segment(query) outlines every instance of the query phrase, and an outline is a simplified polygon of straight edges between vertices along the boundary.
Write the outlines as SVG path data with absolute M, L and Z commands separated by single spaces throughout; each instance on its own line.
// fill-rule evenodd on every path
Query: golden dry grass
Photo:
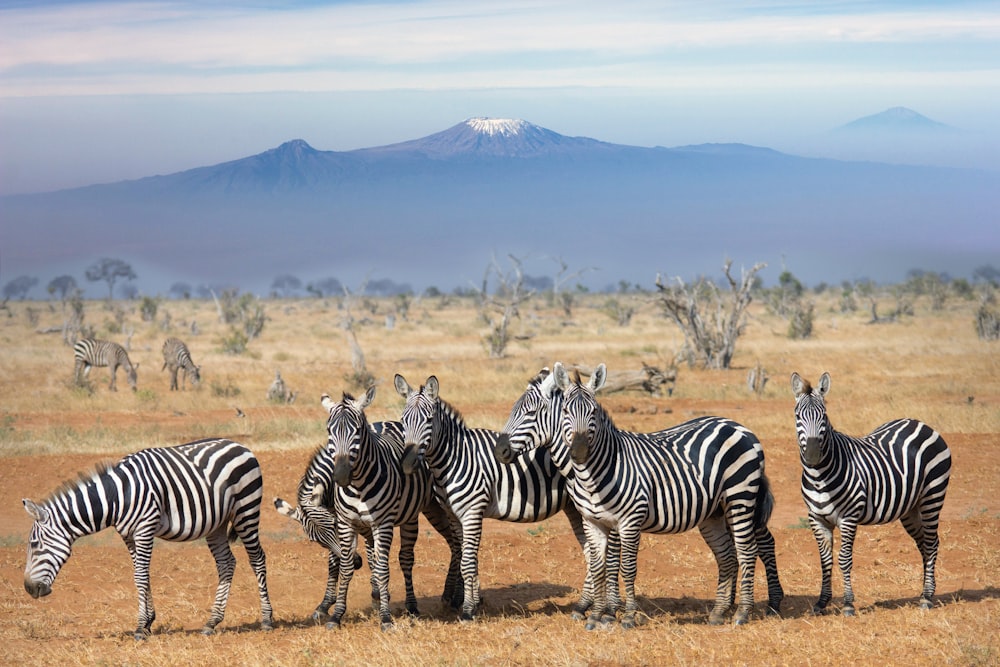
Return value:
M 196 634 L 210 607 L 215 571 L 205 546 L 157 544 L 152 565 L 158 617 L 151 640 L 137 645 L 130 637 L 137 605 L 127 553 L 112 533 L 81 540 L 46 600 L 32 600 L 20 586 L 29 519 L 19 505 L 21 496 L 38 498 L 91 463 L 145 447 L 223 434 L 255 449 L 265 471 L 266 496 L 290 494 L 313 448 L 324 440 L 319 394 L 361 389 L 350 385 L 350 357 L 337 300 L 266 301 L 268 322 L 245 356 L 221 353 L 222 326 L 211 302 L 163 302 L 157 320 L 170 311 L 171 330 L 140 320 L 133 303 L 125 324 L 134 328 L 131 357 L 139 363 L 139 392 L 109 392 L 107 369 L 93 369 L 90 391 L 72 386 L 72 352 L 57 335 L 34 332 L 61 324 L 62 312 L 46 303 L 12 304 L 10 316 L 0 310 L 0 586 L 0 641 L 13 664 L 474 664 L 887 664 L 989 665 L 1000 662 L 1000 498 L 1000 346 L 975 338 L 972 303 L 953 300 L 943 312 L 917 301 L 916 315 L 893 324 L 867 325 L 867 313 L 839 314 L 831 298 L 819 300 L 814 338 L 795 342 L 784 336 L 787 324 L 755 303 L 731 371 L 702 371 L 681 367 L 673 397 L 653 397 L 630 391 L 602 398 L 621 427 L 653 431 L 705 412 L 731 417 L 754 429 L 764 444 L 778 507 L 772 522 L 787 599 L 784 619 L 757 617 L 747 627 L 711 627 L 704 623 L 715 576 L 710 554 L 697 534 L 643 537 L 637 586 L 648 623 L 636 630 L 586 632 L 566 614 L 583 577 L 578 548 L 561 517 L 536 525 L 486 523 L 481 566 L 487 606 L 475 624 L 460 624 L 436 602 L 448 557 L 439 538 L 424 530 L 418 548 L 417 588 L 425 618 L 399 618 L 395 632 L 383 633 L 368 612 L 367 567 L 352 584 L 348 623 L 336 633 L 305 622 L 322 593 L 326 557 L 267 507 L 261 523 L 278 628 L 269 634 L 258 631 L 259 611 L 244 551 L 235 548 L 239 566 L 226 620 L 212 639 Z M 855 587 L 861 612 L 855 619 L 808 614 L 819 587 L 818 558 L 811 532 L 804 530 L 788 375 L 794 370 L 813 380 L 826 369 L 834 376 L 828 404 L 836 428 L 857 435 L 899 415 L 922 418 L 942 432 L 955 451 L 955 465 L 943 522 L 937 608 L 925 614 L 915 607 L 920 578 L 917 552 L 899 525 L 860 529 L 856 548 Z M 458 407 L 471 425 L 498 428 L 530 376 L 556 360 L 590 366 L 604 360 L 610 371 L 636 369 L 643 362 L 665 367 L 681 344 L 680 333 L 645 304 L 628 327 L 620 327 L 600 309 L 604 298 L 594 295 L 576 309 L 570 322 L 540 301 L 524 310 L 518 331 L 532 338 L 511 344 L 507 358 L 490 360 L 482 340 L 485 330 L 470 304 L 419 300 L 391 331 L 383 319 L 395 302 L 377 299 L 371 312 L 356 305 L 357 335 L 380 389 L 368 418 L 396 419 L 403 404 L 390 383 L 397 371 L 415 385 L 437 374 L 444 398 Z M 159 349 L 168 334 L 185 339 L 204 374 L 198 391 L 170 392 Z M 269 403 L 264 394 L 277 368 L 298 398 L 291 406 Z M 101 302 L 87 302 L 87 320 L 103 336 L 124 341 L 108 331 L 114 318 Z M 761 397 L 745 388 L 746 370 L 760 360 L 771 378 Z M 394 611 L 403 597 L 398 568 L 392 568 Z M 190 335 L 189 322 L 196 321 L 201 334 Z M 835 572 L 835 604 L 842 590 Z M 766 595 L 759 575 L 757 600 Z

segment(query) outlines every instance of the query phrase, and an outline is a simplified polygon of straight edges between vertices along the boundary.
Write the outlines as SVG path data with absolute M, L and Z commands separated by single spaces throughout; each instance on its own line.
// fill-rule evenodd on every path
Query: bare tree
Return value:
M 6 298 L 17 298 L 22 301 L 26 298 L 27 293 L 38 283 L 38 278 L 25 275 L 22 275 L 6 283 L 3 289 L 3 296 Z
M 511 337 L 509 328 L 512 321 L 520 316 L 519 307 L 534 295 L 534 291 L 525 288 L 525 280 L 521 260 L 513 255 L 507 255 L 511 263 L 511 270 L 506 272 L 502 269 L 495 256 L 485 270 L 481 288 L 477 292 L 480 308 L 480 316 L 490 329 L 486 337 L 491 358 L 503 358 Z M 491 276 L 496 278 L 497 284 L 492 294 L 488 291 Z
M 574 302 L 574 296 L 572 292 L 565 290 L 568 282 L 577 278 L 588 271 L 597 270 L 597 267 L 589 267 L 579 270 L 573 272 L 569 272 L 569 267 L 562 257 L 550 257 L 560 266 L 554 279 L 552 287 L 552 293 L 553 301 L 562 307 L 565 317 L 568 319 L 572 317 L 572 309 Z
M 347 286 L 342 286 L 345 296 L 343 303 L 343 309 L 344 315 L 341 321 L 341 326 L 344 330 L 350 351 L 353 374 L 346 379 L 360 388 L 366 389 L 375 383 L 375 377 L 367 368 L 364 354 L 359 342 L 354 328 L 355 322 L 352 310 L 356 297 Z M 367 277 L 356 293 L 364 295 L 367 289 L 368 281 Z
M 751 292 L 756 274 L 765 267 L 767 263 L 757 263 L 748 271 L 742 271 L 739 282 L 731 274 L 732 260 L 726 259 L 723 270 L 729 286 L 728 298 L 716 283 L 702 278 L 691 285 L 687 285 L 678 277 L 675 285 L 665 285 L 658 274 L 656 278 L 656 285 L 659 291 L 658 300 L 666 315 L 680 327 L 684 336 L 689 365 L 699 362 L 704 368 L 726 369 L 730 367 L 737 339 L 745 330 L 745 311 L 752 300 Z

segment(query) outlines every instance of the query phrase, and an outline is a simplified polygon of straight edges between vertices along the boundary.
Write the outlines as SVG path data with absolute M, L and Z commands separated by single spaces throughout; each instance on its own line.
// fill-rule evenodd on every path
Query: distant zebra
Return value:
M 455 408 L 440 398 L 438 379 L 431 375 L 420 389 L 413 389 L 400 374 L 393 379 L 396 390 L 407 401 L 402 416 L 405 450 L 402 462 L 404 472 L 413 470 L 420 461 L 426 461 L 434 481 L 436 494 L 452 514 L 462 541 L 461 572 L 464 584 L 462 620 L 472 620 L 481 602 L 478 569 L 478 558 L 484 518 L 521 522 L 537 522 L 564 511 L 584 552 L 586 548 L 581 516 L 567 497 L 565 480 L 556 468 L 546 450 L 538 450 L 505 465 L 499 463 L 493 453 L 499 433 L 491 430 L 469 428 Z M 593 597 L 593 588 L 587 580 L 582 598 L 575 606 L 578 613 L 586 611 Z
M 24 498 L 23 505 L 34 521 L 29 537 L 24 587 L 33 598 L 47 596 L 76 539 L 113 526 L 122 536 L 134 563 L 134 581 L 140 597 L 136 640 L 149 636 L 156 615 L 150 585 L 150 560 L 155 537 L 170 541 L 190 541 L 205 537 L 217 565 L 219 582 L 211 615 L 202 632 L 209 635 L 223 619 L 236 562 L 228 542 L 238 537 L 244 544 L 257 579 L 262 612 L 262 629 L 272 628 L 272 610 L 267 591 L 265 555 L 259 541 L 259 514 L 262 492 L 261 470 L 255 456 L 244 446 L 226 439 L 208 439 L 167 448 L 148 448 L 127 456 L 114 465 L 103 465 L 73 481 L 65 483 L 40 504 Z
M 74 369 L 74 378 L 77 383 L 88 376 L 92 367 L 110 367 L 110 390 L 116 391 L 116 376 L 118 367 L 122 366 L 126 373 L 126 378 L 132 390 L 136 392 L 137 374 L 138 364 L 132 364 L 125 349 L 116 342 L 86 338 L 77 342 L 74 347 L 75 364 Z
M 536 448 L 548 448 L 561 473 L 567 477 L 571 492 L 576 482 L 573 463 L 569 448 L 562 439 L 561 425 L 564 395 L 556 386 L 556 376 L 546 368 L 530 381 L 524 393 L 516 400 L 496 447 L 496 457 L 502 462 L 508 462 Z M 684 459 L 691 444 L 691 439 L 705 436 L 718 438 L 718 444 L 722 446 L 725 438 L 741 431 L 733 428 L 733 422 L 716 417 L 703 417 L 671 428 L 645 435 L 674 457 Z M 765 522 L 757 522 L 755 529 L 759 557 L 764 565 L 768 584 L 768 613 L 778 614 L 784 596 L 777 569 L 774 539 Z M 759 456 L 759 464 L 763 473 L 763 451 L 755 437 L 747 437 L 748 441 L 755 447 Z M 762 497 L 768 515 L 774 499 L 766 485 Z M 728 599 L 730 606 L 735 599 L 736 579 L 731 577 Z M 616 530 L 612 528 L 609 535 L 612 540 L 617 540 Z
M 200 367 L 195 365 L 186 344 L 178 338 L 170 337 L 164 343 L 162 350 L 164 364 L 160 371 L 168 369 L 171 374 L 170 390 L 178 390 L 178 370 L 184 369 L 182 387 L 189 377 L 193 387 L 197 387 L 200 382 Z
M 822 614 L 832 597 L 833 528 L 840 528 L 841 544 L 838 561 L 844 580 L 844 616 L 853 616 L 855 612 L 851 576 L 854 540 L 858 526 L 889 523 L 898 519 L 916 543 L 923 562 L 923 587 L 919 606 L 930 609 L 935 589 L 935 566 L 939 548 L 938 527 L 951 470 L 951 452 L 940 434 L 924 423 L 911 419 L 899 419 L 885 423 L 863 438 L 854 438 L 834 430 L 828 417 L 824 400 L 831 383 L 829 373 L 823 373 L 816 388 L 794 372 L 790 381 L 795 400 L 796 430 L 802 467 L 801 490 L 809 515 L 809 522 L 818 545 L 822 570 L 821 593 L 812 611 Z
M 338 404 L 324 394 L 321 401 L 329 413 L 327 446 L 314 456 L 299 487 L 299 508 L 309 525 L 308 530 L 335 544 L 331 551 L 340 553 L 338 591 L 328 628 L 338 628 L 346 610 L 347 594 L 354 567 L 358 535 L 364 536 L 368 545 L 367 553 L 372 573 L 372 596 L 379 612 L 383 630 L 392 628 L 393 622 L 389 607 L 389 555 L 395 526 L 400 526 L 401 544 L 398 560 L 404 575 L 407 611 L 414 615 L 419 614 L 412 579 L 414 547 L 417 539 L 419 517 L 422 513 L 448 543 L 452 554 L 443 599 L 457 606 L 460 548 L 447 515 L 434 496 L 430 477 L 426 469 L 411 475 L 404 475 L 400 467 L 402 452 L 402 430 L 400 424 L 391 422 L 370 426 L 363 411 L 373 400 L 376 390 L 372 386 L 359 401 L 347 393 Z M 334 496 L 324 501 L 328 489 L 334 490 Z
M 637 608 L 634 588 L 640 533 L 679 533 L 697 527 L 715 555 L 720 570 L 715 603 L 708 620 L 717 625 L 732 605 L 735 582 L 739 575 L 740 598 L 733 622 L 746 623 L 753 608 L 754 569 L 758 554 L 756 535 L 769 518 L 772 500 L 757 439 L 749 430 L 730 420 L 712 417 L 693 420 L 672 429 L 673 447 L 665 447 L 655 436 L 619 430 L 594 396 L 606 381 L 606 366 L 600 363 L 586 385 L 571 379 L 563 364 L 557 362 L 553 369 L 555 385 L 564 395 L 560 424 L 562 437 L 553 440 L 554 458 L 560 458 L 559 447 L 565 448 L 572 463 L 574 481 L 568 489 L 583 518 L 591 551 L 589 565 L 598 603 L 604 598 L 606 544 L 610 533 L 617 528 L 621 544 L 621 569 L 625 587 L 626 604 L 622 627 L 634 627 Z M 595 604 L 587 623 L 587 630 L 613 619 L 601 618 L 600 608 L 607 605 Z

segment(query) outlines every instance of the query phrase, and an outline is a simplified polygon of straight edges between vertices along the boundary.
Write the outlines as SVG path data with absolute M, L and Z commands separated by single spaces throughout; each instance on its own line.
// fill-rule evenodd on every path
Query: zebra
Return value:
M 360 400 L 345 392 L 340 402 L 335 402 L 325 393 L 320 400 L 329 413 L 327 424 L 328 439 L 326 447 L 313 458 L 299 488 L 299 507 L 325 541 L 333 541 L 340 556 L 336 601 L 327 629 L 339 628 L 346 609 L 347 593 L 352 576 L 358 535 L 366 537 L 369 564 L 372 570 L 372 596 L 380 615 L 382 630 L 391 629 L 393 621 L 389 608 L 389 555 L 395 526 L 400 526 L 401 544 L 399 559 L 405 582 L 407 612 L 413 616 L 419 613 L 412 581 L 412 573 L 420 513 L 447 540 L 451 551 L 451 562 L 442 599 L 457 606 L 460 547 L 453 535 L 448 516 L 435 499 L 428 471 L 424 470 L 405 476 L 400 467 L 403 445 L 401 424 L 384 422 L 378 430 L 368 424 L 364 411 L 374 398 L 376 389 L 373 385 Z M 335 488 L 335 497 L 324 503 L 323 496 L 330 487 Z M 333 513 L 325 508 L 332 503 Z
M 621 570 L 626 593 L 625 612 L 620 624 L 625 628 L 634 627 L 636 610 L 635 581 L 640 533 L 679 533 L 697 527 L 715 555 L 719 570 L 715 604 L 709 615 L 710 624 L 721 624 L 733 602 L 736 577 L 741 597 L 733 619 L 735 625 L 746 623 L 753 608 L 754 566 L 758 556 L 756 533 L 769 519 L 772 503 L 758 440 L 748 429 L 730 420 L 714 417 L 695 419 L 672 429 L 673 447 L 666 447 L 658 437 L 618 429 L 594 395 L 607 381 L 606 365 L 600 364 L 585 385 L 577 374 L 574 380 L 559 361 L 552 367 L 556 386 L 563 394 L 559 435 L 550 445 L 557 459 L 567 452 L 574 472 L 569 491 L 584 520 L 591 551 L 589 565 L 598 603 L 604 599 L 607 540 L 610 531 L 618 530 L 621 552 Z M 601 616 L 602 604 L 594 604 L 585 627 L 590 630 L 615 619 Z
M 554 461 L 572 488 L 575 483 L 574 468 L 569 449 L 561 439 L 560 423 L 562 416 L 563 394 L 556 386 L 556 376 L 545 367 L 530 381 L 526 390 L 515 402 L 497 444 L 495 454 L 502 463 L 508 462 L 530 450 L 542 447 L 549 448 Z M 700 433 L 708 433 L 710 437 L 721 434 L 728 435 L 732 433 L 732 423 L 717 417 L 705 417 L 653 433 L 645 434 L 663 448 L 672 451 L 674 456 L 684 456 L 684 449 L 689 443 L 685 441 Z M 768 584 L 768 614 L 778 615 L 784 595 L 777 568 L 774 538 L 765 522 L 758 522 L 754 529 L 758 548 L 758 555 L 764 565 Z M 769 488 L 765 486 L 763 498 L 765 514 L 769 514 L 774 501 Z M 618 558 L 610 552 L 617 549 L 617 531 L 612 527 L 609 545 L 609 558 Z M 764 466 L 763 450 L 755 437 L 747 438 L 757 451 L 762 471 Z M 728 598 L 730 607 L 735 598 L 735 579 L 731 579 Z M 723 429 L 712 431 L 713 423 L 717 423 Z M 617 598 L 617 587 L 612 594 Z M 611 605 L 609 611 L 618 605 Z
M 481 603 L 478 569 L 478 558 L 484 517 L 517 522 L 539 522 L 561 511 L 565 513 L 586 558 L 586 545 L 581 516 L 567 497 L 565 479 L 559 473 L 546 450 L 539 450 L 506 465 L 500 465 L 493 453 L 499 433 L 488 429 L 470 428 L 456 409 L 439 397 L 439 380 L 432 374 L 419 389 L 413 389 L 401 374 L 396 374 L 394 380 L 396 391 L 407 401 L 401 418 L 405 447 L 402 465 L 404 472 L 412 471 L 423 461 L 428 465 L 435 485 L 435 492 L 451 515 L 456 532 L 461 538 L 461 574 L 464 586 L 461 620 L 472 621 Z M 573 609 L 582 615 L 591 605 L 594 590 L 588 579 L 585 583 L 583 594 Z
M 838 562 L 844 579 L 843 616 L 855 615 L 852 583 L 853 545 L 858 526 L 890 523 L 898 519 L 917 545 L 923 564 L 923 587 L 919 603 L 921 608 L 930 610 L 935 589 L 935 567 L 939 546 L 938 527 L 951 470 L 951 452 L 940 434 L 924 423 L 913 419 L 897 419 L 884 424 L 862 438 L 855 438 L 834 430 L 827 415 L 825 397 L 831 386 L 830 374 L 824 371 L 815 389 L 796 372 L 791 375 L 791 385 L 795 400 L 796 432 L 802 468 L 801 492 L 809 514 L 809 523 L 818 545 L 822 571 L 821 595 L 813 608 L 813 613 L 822 614 L 832 597 L 833 529 L 839 528 L 841 540 Z
M 171 337 L 166 339 L 162 348 L 164 364 L 160 371 L 169 369 L 171 375 L 170 390 L 178 390 L 178 370 L 184 369 L 182 387 L 189 377 L 193 387 L 197 387 L 200 383 L 200 367 L 195 365 L 191 357 L 189 349 L 184 342 L 177 338 Z
M 136 391 L 138 363 L 132 364 L 125 349 L 116 342 L 86 338 L 77 342 L 74 347 L 75 364 L 74 369 L 74 379 L 78 383 L 89 375 L 91 367 L 110 367 L 110 389 L 117 392 L 116 377 L 118 366 L 123 367 L 126 373 L 126 378 L 132 390 Z
M 112 465 L 103 464 L 73 481 L 66 482 L 39 504 L 24 498 L 23 505 L 34 521 L 29 537 L 23 587 L 34 599 L 49 595 L 57 574 L 70 555 L 73 543 L 79 538 L 113 526 L 122 537 L 131 555 L 139 601 L 136 640 L 148 638 L 156 615 L 150 585 L 150 563 L 154 538 L 180 542 L 205 538 L 215 560 L 219 581 L 211 614 L 201 632 L 210 635 L 223 619 L 236 563 L 229 542 L 239 538 L 245 546 L 257 580 L 264 630 L 272 629 L 272 609 L 267 590 L 265 556 L 258 537 L 263 477 L 257 460 L 247 447 L 227 439 L 206 439 L 171 447 L 148 448 L 129 455 Z

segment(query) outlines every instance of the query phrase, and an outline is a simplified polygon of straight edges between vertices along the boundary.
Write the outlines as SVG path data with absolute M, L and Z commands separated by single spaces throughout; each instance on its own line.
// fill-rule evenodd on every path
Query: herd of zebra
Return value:
M 74 381 L 78 383 L 87 378 L 92 367 L 108 367 L 110 371 L 110 381 L 109 388 L 113 391 L 117 391 L 116 382 L 117 369 L 121 367 L 125 373 L 127 382 L 133 391 L 137 391 L 137 377 L 138 363 L 133 364 L 123 346 L 112 341 L 87 338 L 78 341 L 74 346 Z M 184 388 L 189 380 L 195 388 L 200 382 L 200 367 L 194 364 L 189 350 L 185 343 L 177 338 L 171 337 L 166 339 L 162 348 L 164 364 L 160 371 L 168 369 L 171 375 L 170 390 L 176 390 Z M 178 387 L 178 373 L 183 369 L 182 384 Z
M 722 624 L 735 604 L 732 623 L 745 624 L 752 614 L 755 565 L 760 558 L 768 581 L 767 613 L 779 614 L 783 595 L 769 520 L 773 504 L 761 443 L 751 431 L 730 419 L 703 416 L 658 432 L 637 433 L 619 429 L 595 396 L 608 379 L 605 364 L 599 364 L 587 382 L 559 362 L 537 374 L 514 404 L 503 431 L 469 427 L 457 409 L 441 398 L 439 380 L 432 375 L 416 389 L 397 373 L 393 386 L 406 403 L 399 421 L 369 423 L 364 413 L 375 397 L 374 386 L 359 399 L 345 392 L 339 402 L 323 395 L 328 440 L 312 456 L 298 486 L 295 505 L 275 497 L 276 511 L 299 522 L 308 538 L 329 550 L 326 590 L 312 617 L 336 629 L 346 613 L 348 586 L 360 565 L 359 538 L 363 538 L 371 575 L 371 593 L 383 630 L 394 626 L 389 604 L 389 555 L 396 526 L 400 535 L 399 563 L 405 582 L 407 614 L 419 614 L 412 579 L 419 518 L 422 514 L 450 547 L 450 562 L 441 599 L 471 621 L 481 606 L 478 560 L 484 518 L 533 523 L 564 512 L 581 547 L 585 572 L 580 597 L 571 610 L 590 630 L 619 620 L 623 628 L 636 625 L 635 577 L 641 533 L 679 533 L 697 528 L 717 560 L 718 581 L 709 623 Z M 47 595 L 76 538 L 113 526 L 122 536 L 132 557 L 140 604 L 135 639 L 148 637 L 155 615 L 150 589 L 150 558 L 154 537 L 181 542 L 205 537 L 217 564 L 219 582 L 211 615 L 202 632 L 211 633 L 223 618 L 235 564 L 229 543 L 238 537 L 245 545 L 258 582 L 264 629 L 273 625 L 259 530 L 263 485 L 259 463 L 246 447 L 226 439 L 209 439 L 173 447 L 145 449 L 65 483 L 42 502 L 22 501 L 34 521 L 29 538 L 24 586 L 34 598 Z M 801 490 L 820 555 L 823 583 L 813 611 L 822 614 L 831 599 L 833 529 L 841 531 L 839 562 L 844 581 L 843 615 L 855 614 L 851 575 L 853 542 L 858 526 L 900 521 L 919 549 L 924 569 L 920 607 L 932 607 L 939 518 L 950 474 L 951 454 L 941 435 L 924 423 L 909 419 L 890 421 L 861 439 L 834 431 L 824 405 L 831 377 L 825 372 L 815 387 L 795 373 L 791 378 L 802 473 Z M 83 342 L 78 347 L 93 366 L 97 358 Z

